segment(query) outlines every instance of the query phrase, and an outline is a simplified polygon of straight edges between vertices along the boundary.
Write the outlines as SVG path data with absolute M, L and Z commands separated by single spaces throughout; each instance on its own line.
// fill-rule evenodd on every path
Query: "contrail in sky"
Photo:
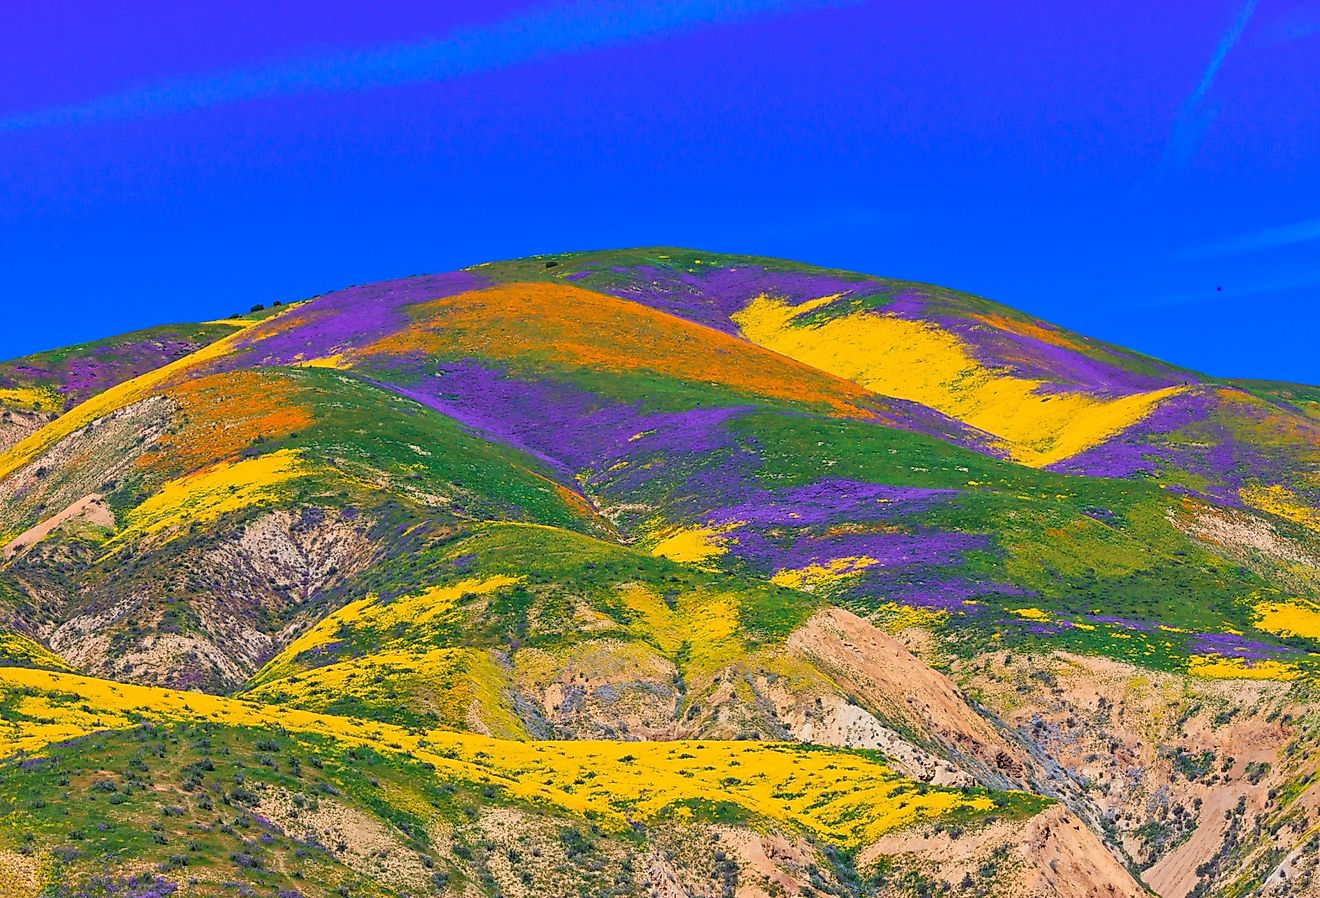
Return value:
M 571 53 L 587 51 L 766 15 L 852 5 L 860 0 L 666 0 L 654 4 L 625 0 L 578 0 L 574 2 L 542 7 L 489 25 L 458 28 L 442 38 L 318 56 L 282 60 L 268 65 L 193 75 L 83 101 L 0 117 L 0 131 L 20 131 L 59 125 L 76 125 L 189 111 L 227 103 L 319 92 L 346 92 L 442 81 Z
M 1237 17 L 1221 38 L 1209 63 L 1195 88 L 1182 104 L 1175 120 L 1172 136 L 1166 150 L 1162 165 L 1164 171 L 1180 167 L 1188 161 L 1198 146 L 1216 111 L 1213 107 L 1207 107 L 1205 101 L 1217 74 L 1245 29 L 1255 10 L 1258 0 L 1246 0 Z

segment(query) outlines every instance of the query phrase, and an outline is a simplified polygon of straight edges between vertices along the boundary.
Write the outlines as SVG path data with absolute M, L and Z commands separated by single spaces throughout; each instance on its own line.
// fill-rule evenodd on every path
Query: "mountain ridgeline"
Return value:
M 369 285 L 208 322 L 165 326 L 0 363 L 0 871 L 0 896 L 535 896 L 1247 896 L 1320 894 L 1320 718 L 1311 692 L 1320 670 L 1320 387 L 1212 378 L 1076 334 L 987 300 L 936 287 L 767 259 L 652 248 L 536 257 Z

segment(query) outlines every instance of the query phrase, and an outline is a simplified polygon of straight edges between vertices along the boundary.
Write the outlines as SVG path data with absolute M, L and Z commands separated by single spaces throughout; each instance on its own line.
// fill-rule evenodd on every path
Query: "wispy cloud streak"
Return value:
M 668 0 L 650 5 L 629 0 L 580 0 L 548 6 L 486 26 L 457 29 L 443 38 L 329 55 L 285 60 L 265 66 L 199 74 L 81 102 L 0 117 L 0 131 L 12 132 L 59 125 L 76 125 L 181 112 L 241 101 L 315 93 L 346 92 L 442 81 L 567 54 L 592 50 L 714 25 L 732 23 L 764 15 L 851 5 L 860 0 Z
M 1268 27 L 1261 32 L 1252 43 L 1258 46 L 1270 46 L 1320 35 L 1320 3 L 1315 0 L 1301 0 L 1301 2 L 1287 5 L 1277 10 Z
M 1166 172 L 1181 167 L 1188 161 L 1199 145 L 1216 112 L 1206 101 L 1218 73 L 1233 48 L 1240 38 L 1255 10 L 1258 0 L 1246 0 L 1237 17 L 1221 38 L 1210 61 L 1195 88 L 1182 104 L 1175 120 L 1172 135 L 1163 159 L 1162 167 Z
M 1129 307 L 1136 308 L 1155 306 L 1173 306 L 1235 302 L 1247 297 L 1260 296 L 1297 291 L 1313 291 L 1320 287 L 1320 271 L 1299 270 L 1285 273 L 1276 276 L 1234 285 L 1222 292 L 1212 289 L 1176 293 L 1133 300 Z
M 1204 258 L 1235 255 L 1313 242 L 1320 241 L 1320 218 L 1288 225 L 1262 229 L 1189 250 L 1180 255 L 1184 258 Z

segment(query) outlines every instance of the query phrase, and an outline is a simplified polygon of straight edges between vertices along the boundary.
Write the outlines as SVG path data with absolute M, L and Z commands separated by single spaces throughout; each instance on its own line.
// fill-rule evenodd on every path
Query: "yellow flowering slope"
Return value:
M 747 742 L 611 742 L 589 741 L 514 742 L 466 733 L 431 731 L 423 734 L 391 725 L 275 707 L 225 697 L 116 683 L 77 675 L 16 668 L 0 669 L 0 703 L 10 711 L 0 719 L 0 757 L 39 752 L 50 743 L 100 730 L 129 728 L 142 721 L 206 721 L 237 726 L 282 727 L 288 732 L 329 736 L 342 745 L 368 745 L 380 751 L 398 751 L 434 765 L 437 777 L 492 785 L 510 796 L 576 814 L 595 812 L 604 825 L 623 830 L 630 821 L 683 812 L 693 803 L 730 802 L 755 815 L 809 831 L 836 844 L 858 847 L 896 828 L 949 813 L 991 810 L 995 803 L 989 796 L 919 786 L 863 754 L 782 744 Z
M 217 464 L 167 483 L 128 514 L 125 527 L 115 538 L 116 545 L 137 535 L 151 535 L 175 529 L 196 522 L 212 521 L 226 513 L 257 504 L 272 498 L 274 487 L 310 473 L 310 469 L 296 450 L 280 450 L 262 456 Z
M 1173 387 L 1107 400 L 1079 392 L 1041 392 L 1044 383 L 988 368 L 975 359 L 960 338 L 930 323 L 890 315 L 859 312 L 804 326 L 793 320 L 835 299 L 826 297 L 794 306 L 762 295 L 732 317 L 750 341 L 883 394 L 922 403 L 1002 439 L 1001 447 L 1019 462 L 1039 468 L 1081 452 L 1140 420 L 1162 400 L 1184 389 Z
M 1267 486 L 1255 485 L 1246 487 L 1239 491 L 1240 498 L 1248 506 L 1285 519 L 1320 532 L 1320 511 L 1303 503 L 1293 491 L 1281 485 L 1273 485 Z
M 332 643 L 340 629 L 366 623 L 384 633 L 402 625 L 415 629 L 458 620 L 456 606 L 459 600 L 468 595 L 483 595 L 519 582 L 519 578 L 501 575 L 478 578 L 468 578 L 451 585 L 434 586 L 416 594 L 403 596 L 384 604 L 374 595 L 349 603 L 321 620 L 286 647 L 251 679 L 250 683 L 260 685 L 296 671 L 295 659 L 305 652 Z
M 1271 660 L 1247 661 L 1239 658 L 1214 655 L 1194 655 L 1189 658 L 1189 671 L 1192 675 L 1213 679 L 1237 679 L 1288 680 L 1295 679 L 1298 675 L 1296 668 L 1283 662 Z
M 1299 636 L 1312 639 L 1320 639 L 1320 609 L 1311 603 L 1289 602 L 1262 602 L 1255 605 L 1253 609 L 1257 617 L 1256 625 L 1261 629 L 1282 636 Z
M 242 696 L 274 705 L 284 705 L 316 711 L 353 714 L 357 708 L 405 706 L 409 710 L 432 714 L 447 728 L 480 731 L 502 738 L 517 739 L 527 738 L 526 728 L 511 707 L 508 673 L 489 650 L 465 647 L 448 647 L 425 650 L 387 650 L 306 670 L 244 691 Z M 355 710 L 345 710 L 346 703 Z
M 713 527 L 694 526 L 670 529 L 661 533 L 651 551 L 653 555 L 679 562 L 691 563 L 704 561 L 727 552 L 727 547 L 723 544 L 722 536 L 732 530 L 737 528 L 740 524 L 734 523 Z
M 825 588 L 840 582 L 849 580 L 866 569 L 880 563 L 877 559 L 866 556 L 847 556 L 833 559 L 823 564 L 815 564 L 796 569 L 782 569 L 774 574 L 770 581 L 778 585 L 809 591 Z
M 9 387 L 0 389 L 0 406 L 19 407 L 41 412 L 58 412 L 63 401 L 61 396 L 52 389 L 41 387 Z

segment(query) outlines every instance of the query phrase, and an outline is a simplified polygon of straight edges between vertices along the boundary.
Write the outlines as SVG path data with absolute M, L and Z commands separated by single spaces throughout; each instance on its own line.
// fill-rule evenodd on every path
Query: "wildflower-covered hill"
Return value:
M 0 364 L 0 758 L 0 861 L 20 894 L 282 893 L 453 894 L 1143 894 L 1292 894 L 1314 866 L 1309 815 L 1320 804 L 1309 697 L 1320 654 L 1320 430 L 1313 387 L 1217 380 L 1082 337 L 989 301 L 942 289 L 766 259 L 649 249 L 540 257 L 372 285 L 206 323 L 155 329 Z

